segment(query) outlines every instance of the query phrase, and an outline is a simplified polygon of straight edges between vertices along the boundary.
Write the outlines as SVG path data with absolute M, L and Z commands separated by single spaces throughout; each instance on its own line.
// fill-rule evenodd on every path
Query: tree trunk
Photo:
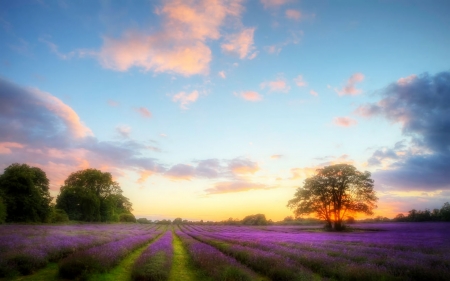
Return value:
M 343 226 L 342 220 L 337 220 L 336 222 L 335 220 L 334 226 L 334 230 L 339 231 L 340 231 L 344 229 L 344 224 Z

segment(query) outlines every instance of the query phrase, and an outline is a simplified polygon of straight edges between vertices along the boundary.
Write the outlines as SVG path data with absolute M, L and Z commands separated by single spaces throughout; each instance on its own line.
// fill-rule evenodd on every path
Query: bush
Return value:
M 50 222 L 53 223 L 57 223 L 68 222 L 69 220 L 69 218 L 66 212 L 62 209 L 53 208 L 52 212 L 50 215 Z
M 0 223 L 4 223 L 6 219 L 7 212 L 6 210 L 6 206 L 4 202 L 2 197 L 0 197 Z
M 132 214 L 123 214 L 119 215 L 119 221 L 122 222 L 136 222 L 136 219 L 134 215 Z

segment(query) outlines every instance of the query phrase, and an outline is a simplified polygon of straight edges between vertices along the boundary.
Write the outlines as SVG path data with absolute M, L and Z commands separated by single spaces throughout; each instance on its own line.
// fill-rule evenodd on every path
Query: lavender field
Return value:
M 170 226 L 129 224 L 89 225 L 0 225 L 0 272 L 2 280 L 47 280 L 51 279 L 102 280 L 450 280 L 450 223 L 384 223 L 379 224 L 355 224 L 349 232 L 323 232 L 319 226 L 246 226 L 174 225 Z M 111 279 L 102 278 L 103 274 Z

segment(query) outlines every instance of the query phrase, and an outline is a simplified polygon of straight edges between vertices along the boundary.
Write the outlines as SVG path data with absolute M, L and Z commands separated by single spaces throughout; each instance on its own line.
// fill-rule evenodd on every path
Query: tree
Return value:
M 6 205 L 5 205 L 2 197 L 0 197 L 0 223 L 4 223 L 6 218 L 7 213 L 6 210 Z
M 49 181 L 44 171 L 36 167 L 32 167 L 26 164 L 22 164 L 14 163 L 7 167 L 4 172 L 0 177 L 0 194 L 6 206 L 6 222 L 45 222 L 48 218 L 51 212 L 50 203 L 52 199 L 49 193 Z
M 298 188 L 293 198 L 288 202 L 287 206 L 293 209 L 295 216 L 299 217 L 303 215 L 315 214 L 318 218 L 326 220 L 328 229 L 343 230 L 343 217 L 357 213 L 363 213 L 369 215 L 373 215 L 373 210 L 376 206 L 377 198 L 373 189 L 373 181 L 369 172 L 358 172 L 354 166 L 346 164 L 337 164 L 318 169 L 316 175 L 306 179 L 303 186 Z
M 440 213 L 442 220 L 446 221 L 450 221 L 450 204 L 449 202 L 445 202 L 447 203 L 444 203 L 443 207 L 441 208 Z
M 254 214 L 256 215 L 251 215 L 247 216 L 242 220 L 242 224 L 247 225 L 267 225 L 267 223 L 268 223 L 264 214 Z
M 172 224 L 177 224 L 178 225 L 183 223 L 183 222 L 182 218 L 178 218 L 180 217 L 176 218 L 172 221 Z
M 71 220 L 88 221 L 120 221 L 120 214 L 131 214 L 132 209 L 132 205 L 128 198 L 122 195 L 122 191 L 118 183 L 113 180 L 111 174 L 106 172 L 102 172 L 96 169 L 85 169 L 73 173 L 66 179 L 56 200 L 56 208 L 64 210 L 68 215 Z

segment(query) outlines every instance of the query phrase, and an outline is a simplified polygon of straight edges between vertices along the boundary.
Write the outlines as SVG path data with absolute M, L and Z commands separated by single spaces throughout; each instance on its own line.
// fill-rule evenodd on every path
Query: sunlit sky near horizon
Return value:
M 123 1 L 7 1 L 0 2 L 0 169 L 18 161 L 42 168 L 51 180 L 51 196 L 57 196 L 60 187 L 70 173 L 87 168 L 95 168 L 112 173 L 133 205 L 135 216 L 154 219 L 222 220 L 260 213 L 273 220 L 280 220 L 293 213 L 285 206 L 305 178 L 314 174 L 315 169 L 337 163 L 350 163 L 360 170 L 371 171 L 379 201 L 374 214 L 391 217 L 411 209 L 439 208 L 450 199 L 450 16 L 450 1 L 291 1 L 287 0 Z

